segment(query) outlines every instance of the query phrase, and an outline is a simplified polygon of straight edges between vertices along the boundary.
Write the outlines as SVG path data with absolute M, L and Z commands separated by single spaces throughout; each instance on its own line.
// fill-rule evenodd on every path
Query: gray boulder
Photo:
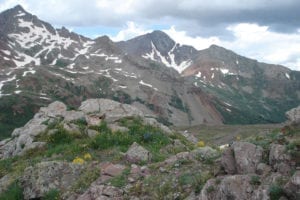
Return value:
M 221 164 L 227 174 L 235 174 L 237 171 L 236 166 L 236 162 L 234 157 L 234 153 L 232 148 L 227 148 L 222 152 L 221 163 Z
M 284 187 L 285 192 L 286 192 L 289 197 L 289 199 L 296 200 L 300 199 L 300 171 L 296 171 L 293 176 L 292 176 L 288 182 Z
M 263 150 L 262 147 L 246 142 L 234 142 L 232 146 L 234 152 L 234 156 L 236 164 L 237 174 L 242 174 L 255 173 L 257 165 L 261 162 L 263 154 Z
M 76 199 L 79 200 L 112 200 L 110 199 L 116 200 L 120 200 L 124 199 L 124 191 L 120 189 L 113 186 L 105 185 L 100 185 L 92 184 L 90 188 L 83 194 Z
M 73 183 L 78 179 L 83 169 L 82 165 L 69 163 L 65 162 L 52 161 L 50 162 L 43 162 L 39 163 L 33 167 L 32 166 L 25 169 L 24 173 L 21 179 L 21 184 L 23 188 L 23 194 L 25 199 L 34 199 L 43 197 L 44 194 L 53 189 L 56 189 L 61 191 L 65 191 L 71 188 Z
M 288 122 L 291 124 L 300 124 L 300 106 L 297 107 L 290 110 L 285 113 L 287 118 L 288 118 Z
M 201 193 L 197 199 L 204 200 L 217 200 L 215 199 L 222 200 L 234 199 L 243 200 L 269 200 L 268 191 L 267 187 L 256 187 L 251 184 L 251 177 L 247 175 L 234 175 L 230 176 L 220 177 L 216 179 L 211 179 L 207 181 L 202 190 Z
M 48 107 L 42 107 L 39 112 L 40 113 L 44 114 L 46 116 L 54 118 L 57 117 L 62 117 L 64 116 L 67 109 L 66 105 L 64 103 L 57 101 L 54 102 L 48 105 Z
M 99 134 L 99 132 L 95 130 L 89 129 L 88 128 L 87 133 L 90 138 L 93 138 Z
M 105 116 L 105 120 L 108 122 L 113 122 L 125 117 L 139 116 L 143 116 L 143 113 L 138 109 L 137 108 L 127 104 L 122 104 L 118 102 L 112 100 L 106 99 L 91 99 L 84 101 L 78 109 L 82 111 L 86 114 L 96 114 L 99 116 Z
M 215 158 L 219 156 L 219 155 L 218 151 L 208 146 L 204 146 L 206 147 L 201 147 L 196 149 L 191 152 L 191 153 L 195 159 L 205 160 Z
M 130 147 L 126 153 L 125 154 L 126 160 L 132 163 L 143 162 L 148 162 L 150 161 L 152 156 L 150 152 L 143 147 L 138 144 L 135 141 Z
M 73 111 L 65 111 L 64 116 L 63 114 L 64 120 L 65 122 L 69 122 L 79 120 L 85 119 L 85 116 L 83 112 L 81 111 L 77 111 L 71 110 Z
M 269 163 L 275 171 L 277 171 L 283 174 L 284 174 L 288 175 L 291 170 L 291 168 L 289 164 L 291 160 L 291 156 L 287 153 L 284 145 L 276 144 L 271 144 L 270 148 L 269 157 Z

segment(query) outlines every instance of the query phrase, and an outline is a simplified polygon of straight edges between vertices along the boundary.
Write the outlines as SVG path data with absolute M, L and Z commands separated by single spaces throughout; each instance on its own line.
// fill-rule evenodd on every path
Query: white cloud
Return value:
M 116 36 L 110 36 L 113 41 L 121 41 L 130 39 L 134 37 L 148 33 L 152 31 L 153 30 L 145 30 L 142 26 L 138 25 L 135 23 L 131 21 L 126 23 L 128 25 L 124 28 L 126 29 L 121 30 Z
M 207 48 L 212 44 L 220 44 L 221 42 L 219 38 L 217 37 L 210 37 L 206 38 L 198 36 L 196 37 L 191 37 L 187 35 L 186 31 L 178 31 L 175 26 L 171 26 L 171 28 L 163 31 L 169 35 L 172 39 L 181 44 L 189 45 L 194 47 L 197 49 L 203 49 Z

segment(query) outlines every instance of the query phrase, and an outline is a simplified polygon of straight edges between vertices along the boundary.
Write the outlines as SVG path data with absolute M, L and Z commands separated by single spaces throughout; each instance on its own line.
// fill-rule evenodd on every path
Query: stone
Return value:
M 297 107 L 290 110 L 285 113 L 287 118 L 288 118 L 288 122 L 291 124 L 296 125 L 300 124 L 300 106 Z
M 288 162 L 291 160 L 291 156 L 290 155 L 286 153 L 285 147 L 284 145 L 276 144 L 271 144 L 270 148 L 269 157 L 269 161 L 270 165 L 274 167 L 277 164 L 283 162 L 287 163 Z
M 48 107 L 44 107 L 40 108 L 39 114 L 40 113 L 41 113 L 45 115 L 46 116 L 55 118 L 56 117 L 63 117 L 67 109 L 66 105 L 64 103 L 57 101 L 54 102 L 48 105 Z
M 117 176 L 122 174 L 122 173 L 125 169 L 126 167 L 124 165 L 116 164 L 108 163 L 108 164 L 101 168 L 101 174 L 113 177 Z
M 99 116 L 105 116 L 105 120 L 110 123 L 114 122 L 122 118 L 127 117 L 140 116 L 144 116 L 142 111 L 141 111 L 135 107 L 132 106 L 127 104 L 122 104 L 118 102 L 112 100 L 106 99 L 91 99 L 84 101 L 78 109 L 82 111 L 86 114 L 95 114 Z
M 103 120 L 104 118 L 104 116 L 95 114 L 88 114 L 90 115 L 86 115 L 85 118 L 86 121 L 89 126 L 99 126 Z
M 218 157 L 219 155 L 218 151 L 208 146 L 204 146 L 206 147 L 201 147 L 196 149 L 191 152 L 192 155 L 195 159 L 202 160 L 212 159 Z
M 84 112 L 80 111 L 76 111 L 72 110 L 73 111 L 66 111 L 64 114 L 64 120 L 65 122 L 69 122 L 79 120 L 83 120 L 85 119 L 85 115 Z
M 34 166 L 29 167 L 25 169 L 20 181 L 23 188 L 23 194 L 25 199 L 35 199 L 42 198 L 49 190 L 56 189 L 61 191 L 65 191 L 71 188 L 73 183 L 75 183 L 81 174 L 83 167 L 82 165 L 64 162 L 56 161 L 50 161 L 48 162 L 43 162 L 39 163 Z
M 118 188 L 113 186 L 103 185 L 96 185 L 92 184 L 92 186 L 83 194 L 76 199 L 79 200 L 112 200 L 110 199 L 116 200 L 120 200 L 124 199 L 124 191 Z
M 284 187 L 284 189 L 290 200 L 296 200 L 300 199 L 300 172 L 299 170 L 294 173 L 294 174 L 286 184 Z
M 237 172 L 236 167 L 236 162 L 234 157 L 234 153 L 232 148 L 227 148 L 222 152 L 221 163 L 221 164 L 227 174 L 235 174 Z
M 255 173 L 257 165 L 261 162 L 263 154 L 263 150 L 262 147 L 246 142 L 234 142 L 232 146 L 234 152 L 234 156 L 236 164 L 237 174 L 242 174 Z
M 109 124 L 108 126 L 112 131 L 113 132 L 127 132 L 130 130 L 126 127 L 120 126 L 116 124 Z
M 152 156 L 150 152 L 143 147 L 138 144 L 135 141 L 130 147 L 126 153 L 125 154 L 126 160 L 132 163 L 143 162 L 148 162 L 150 161 Z
M 93 138 L 99 134 L 99 132 L 95 130 L 89 129 L 88 128 L 87 133 L 90 138 Z
M 257 166 L 256 172 L 258 175 L 262 175 L 265 176 L 269 174 L 270 172 L 271 174 L 272 168 L 270 166 L 264 163 L 259 163 Z
M 69 132 L 74 133 L 79 133 L 80 135 L 81 132 L 79 127 L 78 126 L 78 125 L 72 123 L 66 124 L 68 123 L 64 123 L 63 126 L 64 129 Z
M 164 131 L 164 132 L 169 134 L 173 132 L 166 126 L 158 122 L 157 121 L 155 118 L 145 118 L 143 119 L 144 123 L 149 125 L 154 126 Z
M 251 184 L 251 177 L 247 175 L 230 175 L 218 178 L 221 183 L 216 184 L 216 179 L 211 179 L 207 181 L 202 190 L 200 195 L 194 199 L 207 200 L 214 200 L 218 199 L 223 200 L 231 199 L 246 200 L 269 200 L 268 192 L 267 188 L 261 187 L 257 188 Z

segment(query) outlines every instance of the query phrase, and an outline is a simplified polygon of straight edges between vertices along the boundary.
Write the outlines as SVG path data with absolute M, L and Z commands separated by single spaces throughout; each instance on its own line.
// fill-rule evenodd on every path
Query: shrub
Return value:
M 215 187 L 211 185 L 212 186 L 209 186 L 206 190 L 207 193 L 211 193 L 215 191 Z
M 56 132 L 48 137 L 47 142 L 51 144 L 67 144 L 71 142 L 73 140 L 72 135 L 67 132 L 63 127 L 59 126 Z
M 60 194 L 59 190 L 55 189 L 51 189 L 53 190 L 48 191 L 42 199 L 45 200 L 58 200 L 62 198 L 60 198 Z
M 260 177 L 258 176 L 251 176 L 250 184 L 255 185 L 260 185 L 261 184 Z
M 282 188 L 278 185 L 271 185 L 269 189 L 269 193 L 270 197 L 271 200 L 279 200 L 280 197 L 284 195 L 284 192 Z

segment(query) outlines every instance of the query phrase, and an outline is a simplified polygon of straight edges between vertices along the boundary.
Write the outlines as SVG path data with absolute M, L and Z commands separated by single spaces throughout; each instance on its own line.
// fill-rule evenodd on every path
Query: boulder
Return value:
M 296 200 L 300 199 L 300 172 L 299 170 L 294 173 L 294 174 L 286 184 L 284 187 L 284 189 L 290 200 Z
M 13 177 L 12 179 L 11 175 L 8 174 L 6 175 L 1 178 L 0 179 L 0 194 L 8 189 L 8 188 L 13 181 Z
M 113 199 L 116 200 L 120 200 L 124 199 L 124 191 L 120 189 L 113 186 L 105 185 L 100 185 L 92 184 L 90 188 L 83 194 L 76 199 L 79 200 L 109 200 Z
M 272 168 L 268 165 L 264 163 L 259 163 L 257 166 L 256 172 L 258 175 L 262 175 L 265 176 L 269 174 L 272 170 Z
M 192 156 L 196 159 L 204 160 L 211 159 L 218 157 L 219 155 L 218 151 L 208 146 L 204 146 L 206 147 L 201 147 L 196 149 L 191 152 Z
M 263 154 L 263 150 L 262 147 L 246 142 L 234 142 L 232 146 L 233 149 L 237 172 L 238 174 L 242 174 L 255 173 L 257 165 L 261 162 Z
M 90 138 L 92 138 L 98 135 L 100 133 L 98 131 L 90 129 L 89 130 L 88 128 L 87 133 Z
M 143 120 L 145 124 L 147 124 L 158 128 L 162 130 L 166 133 L 170 133 L 169 134 L 173 132 L 166 126 L 158 122 L 157 121 L 155 118 L 144 118 Z
M 86 114 L 95 114 L 100 117 L 101 116 L 105 116 L 105 120 L 110 123 L 110 122 L 114 122 L 122 118 L 126 117 L 139 116 L 143 116 L 143 113 L 135 107 L 132 106 L 127 104 L 122 104 L 118 102 L 112 100 L 106 99 L 91 99 L 84 101 L 78 109 L 82 111 Z
M 290 110 L 285 113 L 287 118 L 288 118 L 288 122 L 291 124 L 297 125 L 300 124 L 300 106 L 297 107 Z
M 48 105 L 48 107 L 44 107 L 40 108 L 39 114 L 40 113 L 41 113 L 45 115 L 46 116 L 54 118 L 57 117 L 63 117 L 67 109 L 66 105 L 64 103 L 57 101 L 54 102 Z
M 85 117 L 84 112 L 80 111 L 76 111 L 72 110 L 73 111 L 66 111 L 64 114 L 64 121 L 67 122 L 75 121 L 77 120 L 81 120 L 85 119 Z
M 287 175 L 290 173 L 291 169 L 290 165 L 291 157 L 286 151 L 285 147 L 284 145 L 276 144 L 271 144 L 270 148 L 269 157 L 269 163 L 275 171 L 279 172 L 283 174 Z
M 43 197 L 44 194 L 53 189 L 56 189 L 60 191 L 65 191 L 71 188 L 73 183 L 75 183 L 81 174 L 83 167 L 82 165 L 64 162 L 54 161 L 50 161 L 48 162 L 43 162 L 39 163 L 34 166 L 29 167 L 24 170 L 24 173 L 21 179 L 21 184 L 23 188 L 23 194 L 25 199 L 37 199 Z
M 150 161 L 152 156 L 150 152 L 143 147 L 138 144 L 135 141 L 130 147 L 126 153 L 125 154 L 126 160 L 133 163 L 140 162 L 148 162 Z
M 234 157 L 234 153 L 232 148 L 227 148 L 222 152 L 221 163 L 221 164 L 227 174 L 235 174 L 237 170 L 236 169 L 236 162 Z
M 116 131 L 122 132 L 126 132 L 130 130 L 126 127 L 120 126 L 116 124 L 109 124 L 108 126 L 112 131 L 113 132 L 118 132 Z
M 229 175 L 231 176 L 219 177 L 216 179 L 212 179 L 208 180 L 204 186 L 198 199 L 203 200 L 217 200 L 215 199 L 222 200 L 234 199 L 245 200 L 269 200 L 268 192 L 267 188 L 263 187 L 257 187 L 251 184 L 251 177 L 247 175 Z

